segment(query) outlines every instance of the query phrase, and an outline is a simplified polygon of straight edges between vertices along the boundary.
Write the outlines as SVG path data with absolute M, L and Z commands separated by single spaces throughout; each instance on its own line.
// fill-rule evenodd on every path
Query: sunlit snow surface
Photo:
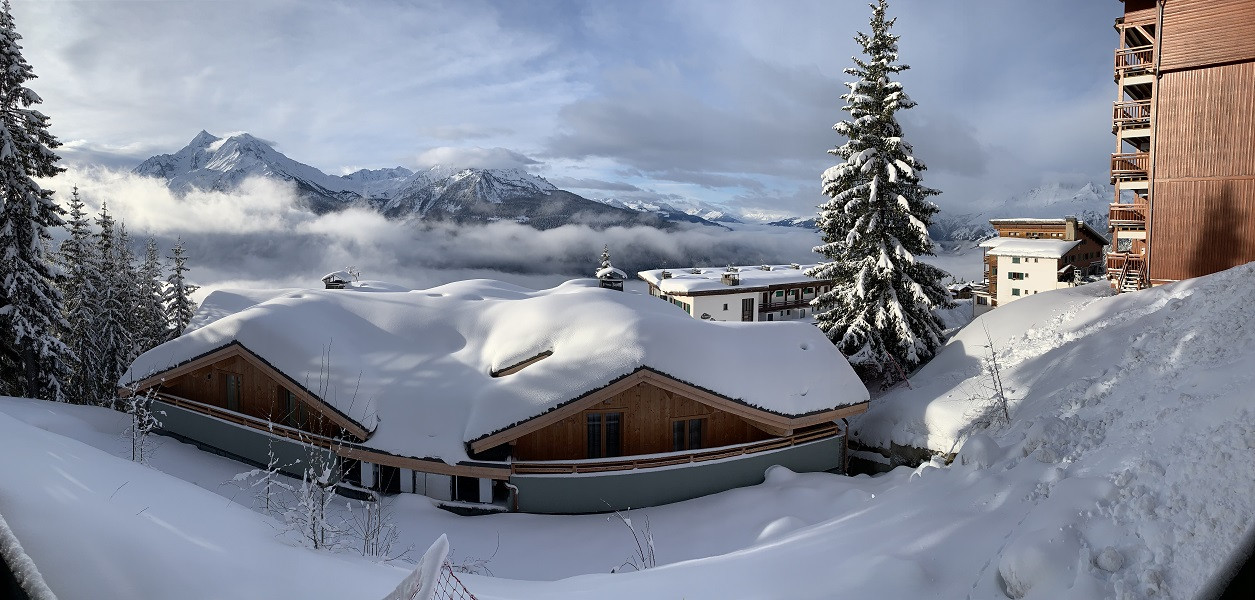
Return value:
M 462 281 L 414 292 L 376 282 L 355 283 L 347 289 L 249 292 L 219 290 L 210 295 L 194 329 L 139 356 L 121 381 L 123 386 L 237 342 L 307 389 L 320 391 L 324 400 L 361 424 L 379 423 L 364 446 L 406 456 L 440 458 L 451 463 L 467 459 L 465 443 L 525 421 L 646 367 L 746 404 L 787 416 L 799 416 L 865 402 L 868 392 L 821 331 L 805 323 L 731 323 L 696 320 L 667 302 L 645 295 L 602 289 L 594 279 L 580 279 L 540 292 L 493 280 Z M 509 376 L 492 374 L 546 352 L 550 356 Z
M 1254 518 L 1255 418 L 1251 400 L 1255 377 L 1255 265 L 1217 275 L 1118 297 L 1105 297 L 1101 285 L 1039 294 L 998 309 L 968 326 L 913 382 L 916 389 L 886 394 L 858 425 L 860 438 L 950 449 L 980 404 L 971 400 L 987 328 L 1001 359 L 1013 402 L 1012 424 L 972 434 L 953 465 L 903 468 L 875 478 L 770 471 L 765 484 L 631 514 L 638 526 L 648 517 L 661 566 L 641 573 L 610 574 L 635 548 L 620 522 L 600 516 L 501 515 L 463 518 L 436 509 L 423 497 L 402 494 L 393 501 L 394 518 L 417 556 L 441 533 L 449 533 L 454 559 L 485 558 L 494 577 L 468 575 L 462 578 L 478 598 L 1191 598 L 1215 573 Z M 406 575 L 405 567 L 371 564 L 349 549 L 333 554 L 297 547 L 271 518 L 250 510 L 252 497 L 226 481 L 245 467 L 170 440 L 155 451 L 154 469 L 121 461 L 123 418 L 102 409 L 0 399 L 0 510 L 60 598 L 383 597 Z

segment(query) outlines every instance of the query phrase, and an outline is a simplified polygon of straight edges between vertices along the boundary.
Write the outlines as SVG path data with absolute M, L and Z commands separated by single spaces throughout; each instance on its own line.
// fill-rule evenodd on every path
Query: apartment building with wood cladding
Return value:
M 1113 246 L 1108 256 L 1108 273 L 1116 289 L 1125 290 L 1205 275 L 1255 260 L 1255 0 L 1123 0 L 1125 15 L 1115 21 L 1119 39 L 1114 65 L 1118 94 L 1112 114 L 1117 148 L 1111 159 L 1111 177 L 1117 196 L 1109 211 Z

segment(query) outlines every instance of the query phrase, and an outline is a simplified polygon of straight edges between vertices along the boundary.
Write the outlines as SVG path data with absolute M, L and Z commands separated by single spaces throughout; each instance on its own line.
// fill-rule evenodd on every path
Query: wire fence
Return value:
M 445 561 L 440 571 L 440 575 L 430 597 L 434 600 L 478 600 L 466 587 L 460 580 L 454 572 L 450 563 Z

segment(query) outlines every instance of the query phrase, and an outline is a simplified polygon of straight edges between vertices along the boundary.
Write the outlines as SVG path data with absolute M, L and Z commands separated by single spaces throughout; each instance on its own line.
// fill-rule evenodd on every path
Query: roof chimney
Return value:
M 1077 239 L 1077 230 L 1078 222 L 1076 216 L 1067 216 L 1065 219 L 1065 241 L 1073 241 Z

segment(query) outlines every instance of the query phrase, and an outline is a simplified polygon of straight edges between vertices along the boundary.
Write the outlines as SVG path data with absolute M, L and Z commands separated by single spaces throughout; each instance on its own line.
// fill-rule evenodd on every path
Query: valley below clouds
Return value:
M 645 226 L 598 229 L 585 225 L 569 225 L 543 230 L 508 221 L 471 225 L 412 220 L 391 220 L 374 211 L 358 208 L 318 215 L 303 208 L 292 184 L 262 177 L 249 178 L 232 191 L 193 190 L 184 195 L 172 193 L 161 180 L 102 167 L 73 168 L 46 183 L 63 205 L 75 186 L 92 212 L 106 202 L 110 213 L 123 222 L 137 244 L 150 235 L 156 238 L 165 253 L 180 236 L 189 251 L 192 281 L 208 289 L 227 287 L 315 287 L 324 273 L 356 265 L 364 279 L 389 281 L 419 289 L 467 278 L 492 278 L 535 288 L 549 287 L 572 277 L 590 277 L 604 244 L 610 247 L 615 265 L 630 273 L 646 268 L 801 262 L 815 262 L 811 248 L 819 242 L 817 231 L 802 228 L 739 224 L 733 230 L 697 225 L 665 230 Z

